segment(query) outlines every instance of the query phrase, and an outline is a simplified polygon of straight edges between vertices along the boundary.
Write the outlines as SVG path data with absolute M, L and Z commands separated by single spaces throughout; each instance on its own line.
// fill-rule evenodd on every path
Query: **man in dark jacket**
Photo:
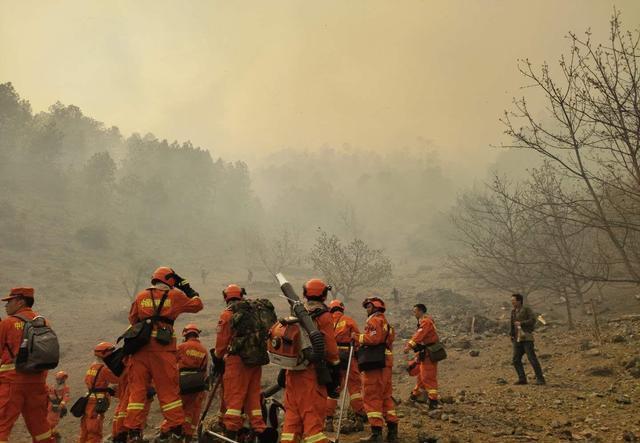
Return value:
M 534 344 L 533 332 L 536 320 L 535 315 L 529 306 L 523 306 L 523 296 L 520 294 L 513 294 L 512 299 L 511 326 L 510 333 L 513 346 L 513 358 L 512 362 L 518 375 L 518 379 L 514 384 L 521 385 L 527 384 L 527 380 L 522 360 L 523 355 L 526 353 L 529 361 L 535 373 L 537 385 L 544 385 L 545 381 L 540 364 L 535 353 Z

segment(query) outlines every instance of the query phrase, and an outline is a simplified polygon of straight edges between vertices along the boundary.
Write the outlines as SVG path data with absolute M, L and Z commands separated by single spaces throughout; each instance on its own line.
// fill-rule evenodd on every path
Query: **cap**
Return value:
M 8 296 L 0 300 L 3 301 L 8 301 L 14 298 L 23 297 L 34 298 L 34 289 L 30 287 L 18 287 L 16 288 L 12 288 Z

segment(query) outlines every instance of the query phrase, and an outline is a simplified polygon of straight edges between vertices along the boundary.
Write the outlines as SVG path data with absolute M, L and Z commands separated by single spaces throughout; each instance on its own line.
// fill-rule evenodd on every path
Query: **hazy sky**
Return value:
M 88 116 L 120 127 L 123 132 L 153 132 L 157 137 L 192 141 L 230 159 L 246 159 L 284 147 L 314 148 L 326 143 L 337 146 L 343 143 L 380 150 L 416 145 L 419 137 L 433 141 L 445 161 L 471 165 L 488 158 L 486 146 L 501 140 L 502 128 L 497 120 L 523 83 L 516 70 L 517 57 L 554 61 L 568 44 L 564 38 L 568 30 L 582 31 L 591 26 L 597 37 L 605 37 L 614 4 L 622 13 L 625 26 L 640 24 L 640 1 L 571 0 L 523 1 L 379 1 L 375 0 L 259 1 L 0 1 L 0 82 L 10 81 L 38 112 L 58 100 L 79 106 Z

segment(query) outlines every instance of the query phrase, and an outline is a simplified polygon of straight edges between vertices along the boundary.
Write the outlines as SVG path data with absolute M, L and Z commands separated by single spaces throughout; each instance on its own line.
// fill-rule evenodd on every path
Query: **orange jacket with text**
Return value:
M 185 293 L 176 288 L 166 289 L 161 288 L 165 285 L 156 285 L 145 290 L 139 293 L 131 307 L 129 315 L 129 321 L 132 325 L 153 316 L 155 311 L 154 305 L 158 308 L 165 291 L 167 296 L 161 310 L 158 314 L 161 317 L 170 321 L 170 322 L 162 321 L 155 322 L 152 336 L 155 336 L 159 327 L 168 327 L 173 333 L 174 327 L 169 323 L 176 320 L 181 313 L 196 313 L 203 309 L 203 304 L 199 296 L 188 298 Z M 176 349 L 175 333 L 171 344 L 165 346 L 152 339 L 144 349 L 150 351 L 164 351 Z

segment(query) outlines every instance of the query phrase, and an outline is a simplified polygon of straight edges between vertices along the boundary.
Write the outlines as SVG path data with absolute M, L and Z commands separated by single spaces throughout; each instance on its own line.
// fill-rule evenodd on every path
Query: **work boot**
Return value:
M 238 431 L 226 430 L 223 432 L 224 436 L 232 440 L 236 440 L 237 442 L 238 436 Z
M 364 426 L 366 422 L 367 423 L 368 419 L 365 413 L 356 413 L 356 415 L 354 421 L 354 431 L 356 432 L 360 432 L 364 430 Z
M 439 401 L 436 399 L 429 399 L 428 402 L 428 409 L 431 410 L 437 409 L 439 405 Z
M 518 379 L 515 383 L 514 381 L 514 385 L 527 385 L 528 383 L 526 379 Z
M 380 427 L 376 427 L 372 426 L 371 429 L 371 435 L 360 439 L 360 442 L 381 443 L 383 443 L 382 428 Z
M 546 385 L 546 380 L 543 378 L 536 378 L 535 384 L 538 385 Z
M 141 443 L 143 442 L 142 431 L 137 429 L 133 429 L 128 431 L 127 439 L 127 443 Z
M 161 432 L 159 436 L 154 440 L 154 443 L 183 443 L 184 439 L 182 433 L 182 427 L 175 427 L 165 432 Z
M 396 423 L 387 423 L 387 437 L 386 442 L 391 443 L 395 443 L 399 442 L 398 437 L 398 424 Z
M 330 432 L 330 433 L 334 432 L 333 416 L 327 416 L 325 422 L 325 432 Z
M 112 443 L 127 443 L 127 432 L 125 431 L 113 436 L 112 441 Z

